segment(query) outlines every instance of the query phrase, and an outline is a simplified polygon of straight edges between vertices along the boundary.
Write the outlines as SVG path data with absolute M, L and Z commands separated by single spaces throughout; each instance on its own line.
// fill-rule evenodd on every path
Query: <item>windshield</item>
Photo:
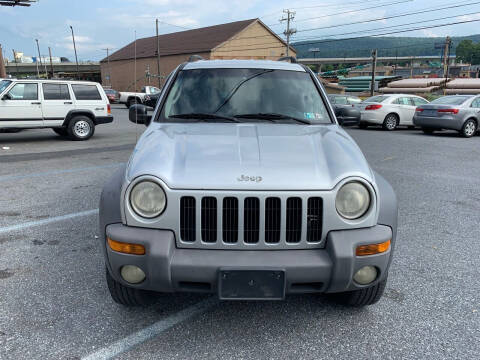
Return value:
M 445 96 L 434 100 L 429 104 L 436 104 L 455 105 L 460 105 L 469 99 L 469 97 L 461 96 Z
M 0 83 L 0 93 L 4 91 L 8 86 L 11 82 L 10 80 L 1 80 Z
M 295 118 L 300 123 L 324 124 L 332 123 L 318 90 L 309 74 L 305 72 L 265 69 L 196 69 L 194 70 L 184 70 L 179 73 L 165 103 L 160 120 L 181 121 L 189 118 L 178 115 L 193 114 L 208 114 L 218 116 L 237 119 L 242 122 L 253 121 L 268 121 L 283 122 Z
M 374 96 L 366 99 L 364 102 L 376 102 L 380 103 L 384 101 L 389 97 L 387 96 Z

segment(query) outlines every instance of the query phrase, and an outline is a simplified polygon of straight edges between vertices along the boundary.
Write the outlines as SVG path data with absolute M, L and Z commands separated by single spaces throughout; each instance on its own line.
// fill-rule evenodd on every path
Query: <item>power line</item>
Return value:
M 376 37 L 395 34 L 408 32 L 429 29 L 443 27 L 456 25 L 475 22 L 479 22 L 480 19 L 472 19 L 474 20 L 459 21 L 457 22 L 447 23 L 436 25 L 420 27 L 400 30 L 389 32 L 369 35 L 363 36 L 344 38 L 336 39 L 330 39 L 308 42 L 303 42 L 301 45 L 328 43 L 333 42 L 342 41 L 353 40 L 361 38 Z M 252 49 L 247 50 L 257 50 L 268 49 L 283 48 L 283 46 L 277 46 L 275 47 L 267 47 Z M 223 51 L 219 50 L 218 52 L 229 52 L 233 50 L 229 50 Z M 237 50 L 232 51 L 244 51 L 241 49 Z
M 473 5 L 480 4 L 480 1 L 469 3 L 464 3 L 450 6 L 442 7 L 434 8 L 436 7 L 429 8 L 425 8 L 418 11 L 400 14 L 384 17 L 372 19 L 362 20 L 364 21 L 353 22 L 335 25 L 321 27 L 311 28 L 301 30 L 297 30 L 297 33 L 317 30 L 347 26 L 355 24 L 367 23 L 372 22 L 385 20 L 389 19 L 414 15 L 430 12 L 434 12 L 444 10 L 455 8 L 463 7 Z M 264 37 L 270 37 L 269 33 L 268 35 L 251 36 L 247 37 L 239 37 L 234 39 L 238 39 L 236 40 L 243 39 L 252 39 Z M 281 35 L 281 33 L 274 33 L 277 35 Z
M 357 24 L 387 20 L 389 19 L 414 15 L 430 12 L 434 12 L 449 9 L 467 6 L 478 4 L 480 4 L 480 0 L 476 2 L 469 3 L 463 4 L 459 4 L 445 7 L 435 8 L 428 8 L 413 12 L 395 15 L 388 16 L 379 18 L 365 20 L 361 21 L 345 23 L 341 24 L 327 26 L 307 29 L 303 30 L 298 30 L 298 32 L 303 32 L 317 30 L 347 26 Z
M 323 4 L 311 6 L 297 7 L 294 8 L 295 11 L 308 9 L 321 7 L 324 8 L 333 7 L 337 7 L 342 8 L 347 7 L 350 5 L 362 4 L 380 1 L 383 1 L 381 0 L 372 0 L 368 1 L 355 1 L 343 3 L 342 4 L 334 3 Z M 259 16 L 259 18 L 263 18 L 270 17 L 275 15 L 279 15 L 282 11 L 281 10 L 277 10 L 277 11 Z
M 402 0 L 383 4 L 379 4 L 375 6 L 372 6 L 364 8 L 356 9 L 345 11 L 333 13 L 328 14 L 316 17 L 309 18 L 303 19 L 296 21 L 298 24 L 298 22 L 302 22 L 309 21 L 309 20 L 322 18 L 339 15 L 348 14 L 357 12 L 364 11 L 371 9 L 385 7 L 403 3 L 415 1 L 413 0 Z M 278 24 L 273 24 L 271 25 L 266 25 L 269 26 L 273 26 Z
M 362 30 L 362 32 L 371 32 L 375 31 L 395 28 L 405 26 L 413 25 L 430 22 L 449 19 L 457 18 L 462 16 L 475 15 L 480 14 L 480 12 L 476 12 L 474 13 L 469 13 L 451 16 L 447 16 L 434 19 L 425 20 L 408 23 L 401 24 L 384 27 L 380 27 L 373 29 Z M 358 31 L 353 31 L 349 32 L 341 33 L 334 34 L 322 35 L 322 37 L 330 37 L 342 35 L 348 35 L 358 33 Z M 313 37 L 308 37 L 310 38 L 303 38 L 303 40 L 308 40 L 312 38 Z M 302 41 L 302 39 L 297 39 L 297 41 Z
M 323 8 L 326 7 L 338 6 L 340 4 L 336 3 L 333 3 L 329 4 L 322 4 L 313 6 L 295 7 L 294 9 L 298 11 L 299 10 L 309 9 L 321 7 Z M 380 0 L 372 0 L 370 1 L 356 1 L 348 3 L 345 3 L 341 4 L 341 7 L 345 7 L 349 5 L 361 4 L 372 3 L 370 2 L 382 1 Z
M 406 26 L 419 24 L 436 21 L 448 19 L 457 18 L 462 16 L 475 15 L 480 14 L 480 12 L 476 12 L 474 13 L 466 13 L 458 15 L 442 17 L 439 18 L 420 21 L 390 26 L 377 28 L 373 29 L 362 30 L 362 32 L 375 32 L 379 30 L 384 30 Z M 253 47 L 263 45 L 273 45 L 279 43 L 270 41 L 268 42 L 260 43 L 248 45 L 247 46 L 243 45 L 232 45 L 228 47 L 229 49 L 234 48 L 240 48 L 244 49 L 249 50 L 248 46 Z M 359 31 L 352 31 L 354 32 L 339 33 L 335 34 L 324 35 L 322 36 L 329 37 L 344 35 L 355 34 Z M 296 40 L 299 41 L 309 40 L 311 38 L 304 38 Z M 323 40 L 317 38 L 315 42 L 320 42 Z M 236 39 L 242 39 L 241 37 Z M 304 45 L 301 42 L 300 45 Z M 372 49 L 367 49 L 370 51 Z

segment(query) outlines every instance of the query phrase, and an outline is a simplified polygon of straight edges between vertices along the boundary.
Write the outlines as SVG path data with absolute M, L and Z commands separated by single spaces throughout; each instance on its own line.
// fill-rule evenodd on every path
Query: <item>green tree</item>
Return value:
M 462 40 L 456 48 L 456 55 L 457 59 L 475 65 L 480 64 L 480 43 L 475 44 L 472 40 Z

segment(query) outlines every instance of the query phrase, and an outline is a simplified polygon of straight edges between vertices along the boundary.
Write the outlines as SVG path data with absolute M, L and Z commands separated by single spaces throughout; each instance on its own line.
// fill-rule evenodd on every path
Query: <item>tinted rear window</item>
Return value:
M 43 84 L 43 89 L 44 99 L 47 100 L 70 100 L 70 95 L 67 84 Z
M 94 85 L 80 85 L 76 84 L 78 85 L 72 85 L 72 88 L 74 93 L 77 100 L 102 100 L 101 96 L 96 86 Z
M 460 105 L 469 99 L 469 97 L 461 96 L 446 96 L 442 97 L 432 101 L 431 104 L 436 104 L 455 105 Z
M 374 96 L 372 97 L 371 97 L 365 100 L 364 102 L 376 102 L 380 103 L 384 101 L 389 97 L 387 96 Z

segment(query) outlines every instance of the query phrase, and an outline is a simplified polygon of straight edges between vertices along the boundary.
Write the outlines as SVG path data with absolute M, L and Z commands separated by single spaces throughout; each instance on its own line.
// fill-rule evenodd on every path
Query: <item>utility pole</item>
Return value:
M 51 52 L 51 48 L 49 46 L 48 50 L 49 49 L 50 64 L 51 70 L 51 76 L 53 79 L 54 75 L 54 70 L 53 65 Z
M 0 46 L 0 78 L 6 78 L 6 70 L 4 62 L 3 53 L 1 43 Z
M 79 69 L 77 53 L 76 49 L 76 45 L 75 40 L 73 27 L 70 24 L 70 28 L 71 30 L 73 43 L 75 55 L 76 63 L 76 67 L 77 79 L 79 79 Z
M 161 82 L 160 63 L 160 49 L 159 30 L 159 21 L 160 20 L 156 19 L 156 42 L 157 62 L 157 67 L 158 81 L 158 85 L 160 89 L 161 87 Z
M 40 69 L 42 66 L 42 61 L 39 47 L 39 43 L 38 39 L 35 39 L 37 45 L 38 55 L 39 56 L 38 60 L 40 63 Z M 39 77 L 39 74 L 38 75 Z M 48 79 L 48 76 L 47 77 Z
M 377 49 L 373 49 L 375 50 L 372 50 L 372 74 L 371 81 L 370 96 L 373 96 L 375 91 L 375 75 L 376 71 L 377 53 Z
M 107 61 L 108 77 L 108 83 L 110 86 L 110 88 L 112 84 L 111 79 L 111 72 L 109 56 L 109 51 L 114 49 L 111 48 L 106 48 L 101 50 L 106 50 L 107 54 Z
M 282 22 L 287 21 L 287 27 L 285 32 L 284 30 L 284 35 L 286 36 L 287 42 L 286 56 L 289 57 L 290 37 L 297 32 L 297 30 L 290 27 L 290 22 L 294 19 L 296 12 L 292 11 L 289 9 L 286 10 L 282 11 L 286 14 L 286 18 L 282 17 L 283 18 L 279 20 Z
M 446 38 L 444 50 L 444 78 L 446 78 L 448 77 L 449 67 L 449 57 L 450 51 L 451 39 L 448 35 Z
M 17 59 L 16 55 L 16 51 L 13 49 L 12 48 L 14 59 L 14 60 L 16 68 L 16 77 L 18 77 L 18 72 L 19 74 Z

